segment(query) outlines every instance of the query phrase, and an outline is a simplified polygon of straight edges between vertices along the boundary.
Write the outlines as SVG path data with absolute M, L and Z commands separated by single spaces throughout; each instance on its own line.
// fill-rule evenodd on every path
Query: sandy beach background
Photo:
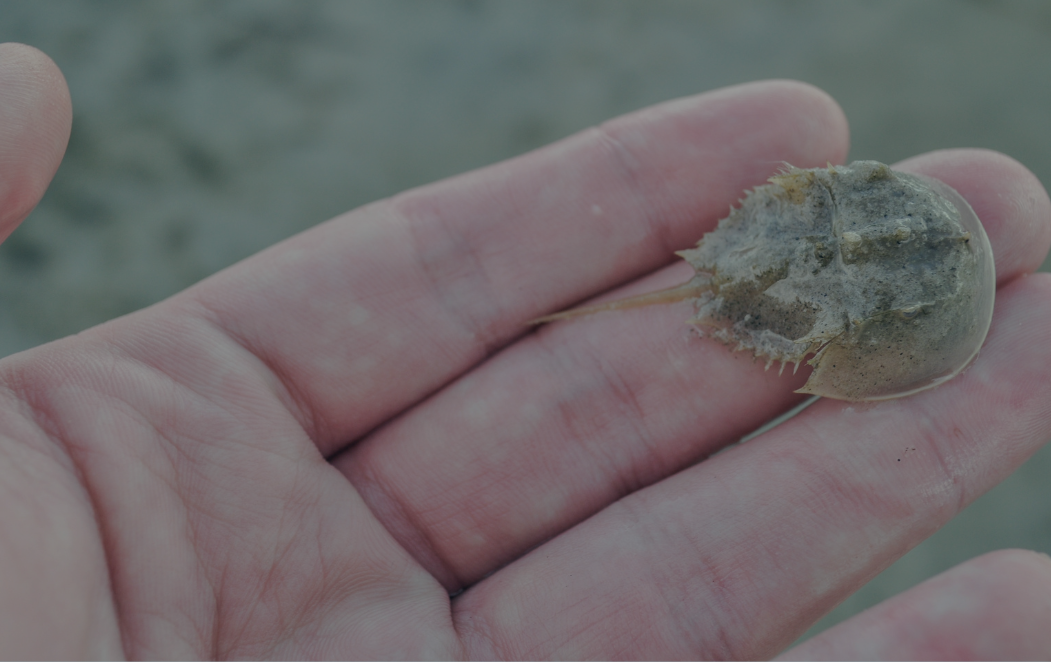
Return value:
M 73 94 L 74 124 L 68 155 L 47 195 L 23 226 L 0 248 L 0 354 L 16 352 L 149 305 L 273 243 L 359 204 L 525 152 L 627 111 L 683 95 L 764 78 L 794 78 L 820 86 L 840 101 L 852 125 L 852 157 L 892 162 L 931 149 L 968 146 L 995 149 L 1015 157 L 1051 186 L 1051 2 L 891 1 L 876 3 L 802 0 L 780 2 L 395 0 L 263 2 L 101 2 L 0 0 L 0 40 L 25 42 L 46 51 L 62 68 Z M 974 555 L 1010 546 L 1051 552 L 1051 454 L 1048 449 L 840 606 L 813 629 L 817 631 Z

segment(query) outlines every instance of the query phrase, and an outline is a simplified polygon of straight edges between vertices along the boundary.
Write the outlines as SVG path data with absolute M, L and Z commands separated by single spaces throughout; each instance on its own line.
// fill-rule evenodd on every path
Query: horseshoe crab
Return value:
M 978 218 L 958 192 L 936 180 L 896 171 L 876 161 L 857 161 L 847 166 L 807 169 L 790 167 L 748 193 L 739 205 L 693 248 L 677 253 L 694 267 L 696 275 L 682 286 L 611 303 L 571 310 L 538 319 L 538 323 L 609 310 L 691 299 L 697 314 L 689 321 L 704 333 L 771 363 L 794 363 L 794 371 L 807 356 L 814 371 L 799 392 L 850 401 L 890 399 L 940 385 L 960 372 L 978 353 L 990 325 L 995 292 L 995 274 L 991 246 Z

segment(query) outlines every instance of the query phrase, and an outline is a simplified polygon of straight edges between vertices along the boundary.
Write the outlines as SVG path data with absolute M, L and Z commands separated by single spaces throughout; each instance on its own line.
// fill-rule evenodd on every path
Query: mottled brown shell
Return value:
M 753 191 L 693 249 L 680 253 L 698 272 L 691 284 L 708 291 L 697 298 L 697 314 L 692 321 L 707 329 L 708 334 L 771 361 L 798 363 L 810 354 L 814 372 L 800 391 L 845 400 L 881 399 L 901 396 L 939 384 L 961 371 L 976 355 L 989 329 L 995 291 L 995 277 L 991 249 L 980 222 L 962 197 L 943 183 L 897 172 L 878 162 L 860 161 L 845 167 L 804 170 L 791 168 Z

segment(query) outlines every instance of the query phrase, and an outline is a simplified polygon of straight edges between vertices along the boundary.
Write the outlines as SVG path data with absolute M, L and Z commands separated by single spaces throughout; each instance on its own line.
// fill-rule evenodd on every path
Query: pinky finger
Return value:
M 1051 559 L 1045 555 L 1021 550 L 1001 550 L 972 559 L 870 609 L 824 632 L 788 651 L 779 659 L 842 660 L 880 659 L 885 660 L 1051 659 L 1051 565 Z

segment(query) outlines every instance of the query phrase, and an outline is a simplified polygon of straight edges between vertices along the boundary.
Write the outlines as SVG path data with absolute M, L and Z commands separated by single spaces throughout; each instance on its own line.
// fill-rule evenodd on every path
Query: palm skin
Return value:
M 773 82 L 731 88 L 646 109 L 517 159 L 359 209 L 290 239 L 149 309 L 0 361 L 0 657 L 507 658 L 769 657 L 783 650 L 813 621 L 1011 472 L 1050 437 L 1051 279 L 1033 274 L 1051 244 L 1051 205 L 1036 178 L 1007 157 L 980 151 L 939 152 L 898 165 L 944 180 L 965 195 L 982 218 L 994 246 L 1000 288 L 991 336 L 974 366 L 947 385 L 903 400 L 861 405 L 822 401 L 768 435 L 704 460 L 795 403 L 804 375 L 782 377 L 684 329 L 685 305 L 630 311 L 527 331 L 525 321 L 628 282 L 617 296 L 671 285 L 690 272 L 669 258 L 708 231 L 743 190 L 761 182 L 785 161 L 805 168 L 845 159 L 847 123 L 833 100 L 804 84 Z M 1051 654 L 1051 562 L 1039 554 L 1011 551 L 980 557 L 830 631 L 788 654 L 809 657 L 1025 657 Z M 8 234 L 38 200 L 61 158 L 69 128 L 69 96 L 53 63 L 26 46 L 0 46 L 0 218 Z

